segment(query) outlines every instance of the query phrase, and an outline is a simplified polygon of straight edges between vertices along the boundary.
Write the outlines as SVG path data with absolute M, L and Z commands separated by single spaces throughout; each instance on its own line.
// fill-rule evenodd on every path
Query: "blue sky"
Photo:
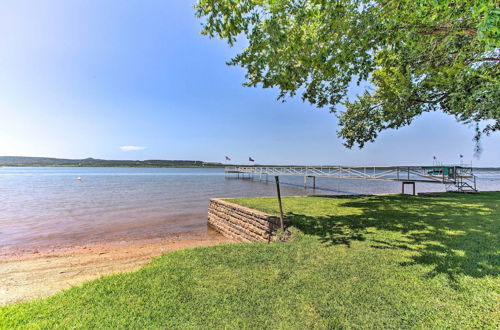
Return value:
M 225 154 L 244 164 L 251 155 L 258 163 L 275 164 L 297 164 L 396 165 L 432 163 L 433 156 L 446 163 L 458 162 L 459 155 L 479 166 L 500 166 L 500 134 L 485 138 L 482 143 L 484 151 L 479 159 L 473 158 L 473 128 L 459 124 L 451 117 L 438 113 L 427 114 L 416 120 L 410 127 L 382 133 L 377 141 L 361 150 L 344 148 L 336 135 L 337 121 L 326 109 L 317 109 L 297 99 L 290 99 L 285 103 L 276 100 L 277 91 L 242 87 L 244 70 L 224 65 L 236 52 L 220 40 L 211 40 L 200 34 L 200 22 L 194 17 L 193 2 L 182 0 L 110 1 L 90 0 L 50 0 L 44 1 L 2 0 L 0 6 L 0 155 L 17 155 L 73 158 L 140 159 L 187 159 L 223 162 Z

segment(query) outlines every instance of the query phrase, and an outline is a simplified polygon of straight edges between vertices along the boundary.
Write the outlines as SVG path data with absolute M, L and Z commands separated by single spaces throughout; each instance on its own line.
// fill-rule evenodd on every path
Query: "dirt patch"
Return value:
M 36 298 L 49 296 L 57 292 L 102 276 L 115 273 L 132 271 L 150 262 L 152 258 L 169 252 L 181 249 L 213 245 L 223 242 L 231 242 L 217 233 L 198 237 L 192 237 L 163 240 L 94 244 L 84 247 L 44 253 L 31 253 L 20 256 L 1 257 L 0 262 L 0 305 L 30 300 Z

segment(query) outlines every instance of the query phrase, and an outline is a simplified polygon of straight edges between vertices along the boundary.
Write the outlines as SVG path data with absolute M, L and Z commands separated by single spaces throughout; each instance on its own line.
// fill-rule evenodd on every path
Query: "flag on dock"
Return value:
M 464 155 L 460 154 L 460 158 L 463 158 L 463 156 Z
M 229 158 L 231 157 L 225 156 L 225 160 L 227 161 L 231 161 L 233 159 Z
M 436 160 L 438 158 L 435 156 L 433 156 L 433 159 Z
M 249 161 L 251 162 L 255 162 L 255 160 L 251 157 L 249 157 Z

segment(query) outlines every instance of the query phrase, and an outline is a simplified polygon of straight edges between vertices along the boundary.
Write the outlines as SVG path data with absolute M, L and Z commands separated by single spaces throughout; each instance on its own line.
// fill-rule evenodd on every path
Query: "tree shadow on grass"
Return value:
M 338 215 L 332 209 L 332 214 L 318 217 L 291 212 L 287 214 L 293 225 L 307 234 L 314 235 L 326 244 L 343 244 L 350 246 L 352 241 L 369 241 L 372 248 L 381 249 L 390 249 L 410 251 L 409 261 L 401 262 L 401 266 L 420 265 L 432 266 L 432 270 L 427 275 L 431 277 L 445 273 L 451 281 L 455 281 L 457 275 L 462 274 L 474 277 L 495 276 L 500 275 L 500 255 L 498 247 L 500 240 L 500 213 L 498 195 L 484 193 L 473 197 L 451 194 L 445 194 L 439 197 L 420 197 L 397 195 L 358 197 L 332 197 L 337 199 L 335 206 L 354 211 L 347 215 Z

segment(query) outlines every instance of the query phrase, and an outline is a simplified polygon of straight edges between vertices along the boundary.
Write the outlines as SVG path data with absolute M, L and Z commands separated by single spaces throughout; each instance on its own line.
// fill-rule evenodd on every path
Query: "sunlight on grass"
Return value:
M 477 195 L 444 194 L 440 197 L 386 196 L 320 197 L 288 197 L 283 199 L 286 215 L 298 231 L 294 241 L 286 243 L 225 244 L 217 246 L 179 251 L 164 255 L 137 272 L 106 277 L 66 291 L 50 298 L 0 308 L 0 328 L 89 327 L 234 328 L 407 328 L 412 327 L 435 328 L 495 328 L 499 323 L 500 254 L 499 247 L 500 193 L 482 193 Z M 276 198 L 231 199 L 236 203 L 274 214 L 278 213 Z

